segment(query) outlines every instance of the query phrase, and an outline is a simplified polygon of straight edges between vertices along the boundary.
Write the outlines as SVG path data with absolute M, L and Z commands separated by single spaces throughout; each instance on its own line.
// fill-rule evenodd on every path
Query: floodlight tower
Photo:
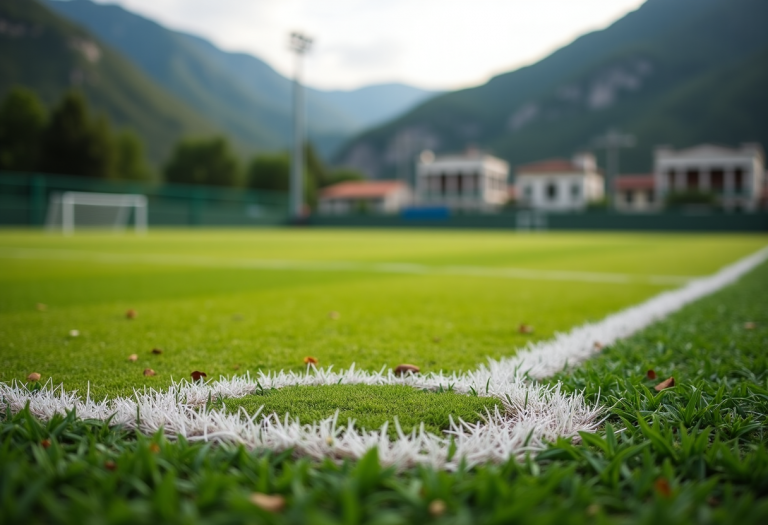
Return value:
M 594 142 L 595 146 L 606 150 L 606 200 L 611 203 L 612 184 L 619 171 L 619 159 L 620 149 L 632 147 L 636 144 L 636 140 L 634 136 L 628 134 L 624 134 L 615 129 L 609 129 L 605 135 L 596 138 Z
M 301 77 L 303 62 L 303 56 L 311 50 L 312 39 L 298 32 L 293 32 L 290 37 L 291 50 L 296 53 L 296 61 L 294 83 L 294 128 L 293 161 L 291 167 L 290 196 L 290 210 L 292 218 L 298 222 L 303 218 L 304 209 L 303 186 L 303 145 L 305 134 L 303 87 L 301 83 Z

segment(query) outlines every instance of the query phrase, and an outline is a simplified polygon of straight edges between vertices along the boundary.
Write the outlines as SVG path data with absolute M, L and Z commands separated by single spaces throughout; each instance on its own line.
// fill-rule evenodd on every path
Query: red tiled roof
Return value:
M 616 177 L 614 181 L 614 186 L 616 190 L 651 190 L 655 188 L 655 180 L 652 174 L 646 175 L 621 175 Z
M 517 167 L 516 173 L 535 174 L 561 173 L 564 172 L 583 172 L 583 170 L 568 160 L 564 159 L 551 159 L 528 164 Z
M 321 191 L 320 198 L 371 198 L 384 197 L 392 192 L 404 189 L 405 185 L 402 181 L 350 181 L 348 182 L 342 182 L 325 188 Z

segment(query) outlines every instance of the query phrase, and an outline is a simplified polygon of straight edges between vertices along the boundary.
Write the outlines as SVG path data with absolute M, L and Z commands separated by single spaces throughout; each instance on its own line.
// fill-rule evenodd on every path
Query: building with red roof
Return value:
M 518 205 L 544 211 L 572 211 L 583 210 L 592 202 L 601 200 L 604 196 L 604 179 L 597 167 L 595 157 L 587 152 L 574 156 L 572 160 L 562 159 L 551 159 L 520 166 L 516 170 L 515 188 Z
M 353 213 L 398 213 L 400 209 L 412 202 L 412 193 L 408 185 L 400 181 L 384 180 L 374 181 L 350 181 L 338 183 L 321 190 L 319 198 L 319 211 L 323 214 L 331 214 L 335 215 Z
M 659 201 L 656 197 L 656 186 L 654 174 L 631 174 L 617 176 L 613 182 L 613 203 L 616 209 L 621 211 L 640 212 L 657 211 L 660 206 Z

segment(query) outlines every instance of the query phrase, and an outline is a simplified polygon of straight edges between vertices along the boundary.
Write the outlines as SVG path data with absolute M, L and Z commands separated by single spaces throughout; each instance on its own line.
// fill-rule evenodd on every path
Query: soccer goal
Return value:
M 66 235 L 74 234 L 75 228 L 108 228 L 118 231 L 127 229 L 132 217 L 135 231 L 139 235 L 145 233 L 147 228 L 147 196 L 135 194 L 118 194 L 83 192 L 65 192 L 60 194 L 55 194 L 51 196 L 47 214 L 46 225 L 50 231 L 61 231 Z

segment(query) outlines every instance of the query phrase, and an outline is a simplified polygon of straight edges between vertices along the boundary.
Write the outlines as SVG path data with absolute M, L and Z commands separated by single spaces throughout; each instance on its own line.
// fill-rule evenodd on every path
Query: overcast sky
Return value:
M 313 37 L 316 43 L 307 61 L 306 82 L 316 87 L 348 89 L 374 83 L 397 81 L 428 88 L 453 89 L 481 84 L 495 74 L 511 70 L 539 59 L 583 33 L 604 27 L 642 4 L 642 0 L 96 0 L 102 3 L 116 3 L 155 20 L 170 28 L 203 36 L 226 50 L 248 52 L 260 57 L 286 76 L 291 76 L 293 61 L 287 44 L 290 31 L 300 30 Z

